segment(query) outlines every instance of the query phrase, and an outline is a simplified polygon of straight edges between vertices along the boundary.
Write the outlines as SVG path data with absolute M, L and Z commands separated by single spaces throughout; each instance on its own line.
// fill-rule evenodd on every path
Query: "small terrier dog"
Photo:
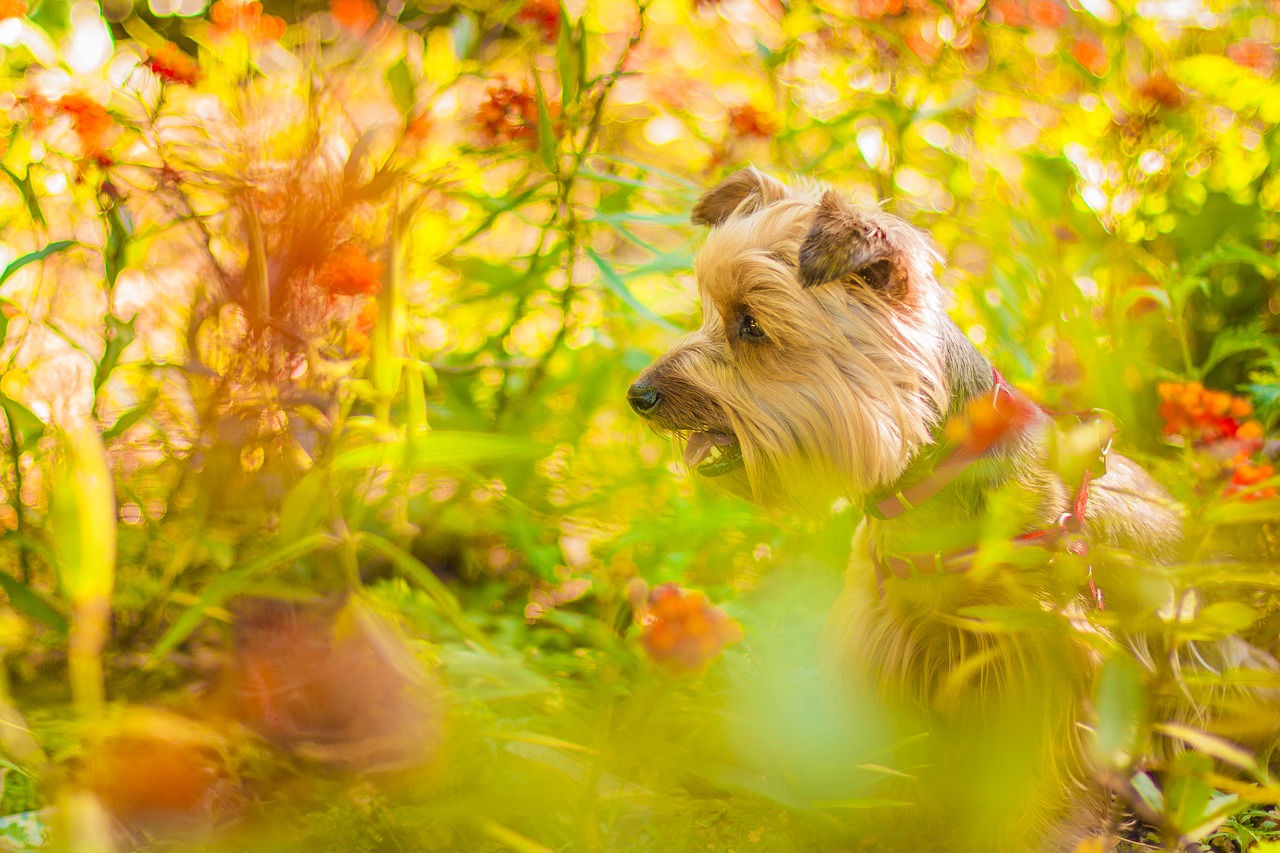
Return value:
M 1108 450 L 1105 433 L 1095 449 L 1106 461 L 1067 478 L 1052 461 L 1052 418 L 1013 390 L 945 313 L 936 271 L 941 257 L 921 231 L 877 207 L 858 207 L 821 183 L 788 186 L 749 167 L 705 193 L 692 210 L 692 220 L 711 229 L 694 265 L 702 302 L 703 324 L 649 366 L 627 390 L 628 403 L 654 428 L 683 440 L 683 461 L 698 477 L 762 505 L 822 512 L 841 496 L 867 511 L 855 534 L 845 591 L 832 611 L 827 634 L 831 669 L 857 689 L 875 689 L 894 706 L 907 734 L 929 732 L 895 757 L 915 778 L 908 795 L 922 806 L 920 821 L 894 821 L 920 827 L 916 850 L 1068 850 L 1083 838 L 1102 833 L 1109 804 L 1093 772 L 1086 732 L 1098 655 L 1077 628 L 1088 609 L 1103 604 L 1091 577 L 1065 575 L 1092 570 L 1079 553 L 1117 550 L 1147 561 L 1168 562 L 1180 544 L 1181 513 L 1173 499 L 1136 464 Z M 979 404 L 998 414 L 996 434 L 949 440 L 945 426 Z M 965 608 L 1025 611 L 1016 629 L 994 629 Z M 992 530 L 1005 531 L 998 559 L 984 558 Z

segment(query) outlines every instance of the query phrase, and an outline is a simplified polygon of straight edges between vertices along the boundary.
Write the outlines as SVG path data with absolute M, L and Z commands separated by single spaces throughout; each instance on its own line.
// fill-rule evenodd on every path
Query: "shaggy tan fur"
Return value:
M 656 428 L 686 441 L 685 462 L 706 481 L 764 505 L 821 512 L 840 496 L 856 503 L 926 475 L 941 452 L 938 435 L 947 418 L 993 387 L 991 367 L 946 315 L 936 273 L 940 257 L 924 234 L 878 207 L 856 207 L 823 184 L 787 185 L 747 168 L 708 192 L 694 207 L 693 220 L 712 228 L 695 264 L 704 321 L 644 372 L 627 392 L 634 408 Z M 999 444 L 926 504 L 893 521 L 864 520 L 856 535 L 845 591 L 831 613 L 827 645 L 828 671 L 857 689 L 874 688 L 900 711 L 904 737 L 923 730 L 931 736 L 895 758 L 919 769 L 908 795 L 922 806 L 914 824 L 939 849 L 1064 850 L 1103 829 L 1106 799 L 1093 777 L 1086 733 L 1098 647 L 1082 630 L 1084 564 L 1036 549 L 963 575 L 889 581 L 884 597 L 876 592 L 873 555 L 974 545 L 993 526 L 1009 535 L 1053 524 L 1070 506 L 1076 485 L 1063 483 L 1046 463 L 1050 419 L 1038 411 L 1026 429 Z M 1098 555 L 1118 548 L 1140 560 L 1167 562 L 1179 547 L 1180 509 L 1139 466 L 1114 453 L 1089 495 L 1089 536 Z M 1015 608 L 1042 616 L 1016 631 L 994 631 L 960 612 L 970 606 Z

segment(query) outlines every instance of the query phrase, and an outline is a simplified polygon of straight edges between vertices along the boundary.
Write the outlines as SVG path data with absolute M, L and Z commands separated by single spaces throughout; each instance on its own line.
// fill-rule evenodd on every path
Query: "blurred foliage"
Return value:
M 1280 6 L 1270 3 L 1017 0 L 686 0 L 311 2 L 0 0 L 0 406 L 4 411 L 0 522 L 4 835 L 22 847 L 50 833 L 56 850 L 200 846 L 210 849 L 895 849 L 895 812 L 876 784 L 899 775 L 888 710 L 868 696 L 841 708 L 822 685 L 814 648 L 847 555 L 851 512 L 820 522 L 777 518 L 694 489 L 668 448 L 625 409 L 626 383 L 696 315 L 687 211 L 701 189 L 743 164 L 838 182 L 864 203 L 882 200 L 931 233 L 947 255 L 952 315 L 1007 376 L 1052 409 L 1107 408 L 1123 426 L 1124 451 L 1145 461 L 1193 512 L 1186 564 L 1137 568 L 1211 602 L 1195 619 L 1115 627 L 1163 633 L 1171 645 L 1238 632 L 1275 653 L 1280 620 L 1274 565 L 1280 546 L 1271 443 L 1279 421 L 1280 82 L 1275 79 Z M 1152 699 L 1179 686 L 1109 646 L 1096 702 L 1098 745 L 1122 795 L 1162 845 L 1201 839 L 1226 851 L 1276 837 L 1277 784 L 1261 759 L 1227 741 L 1238 734 L 1164 725 Z M 1161 738 L 1191 748 L 1160 760 Z M 1276 719 L 1245 721 L 1274 734 Z

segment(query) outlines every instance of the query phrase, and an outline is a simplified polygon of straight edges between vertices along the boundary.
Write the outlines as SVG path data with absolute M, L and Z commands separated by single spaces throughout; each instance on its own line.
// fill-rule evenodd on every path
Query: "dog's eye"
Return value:
M 750 315 L 744 315 L 739 326 L 739 335 L 744 339 L 753 342 L 762 342 L 768 339 L 766 334 L 754 317 Z

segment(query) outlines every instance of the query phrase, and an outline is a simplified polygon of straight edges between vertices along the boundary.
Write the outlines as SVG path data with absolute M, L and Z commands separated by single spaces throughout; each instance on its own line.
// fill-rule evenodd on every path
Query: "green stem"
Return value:
M 552 341 L 533 367 L 521 395 L 528 399 L 547 375 L 550 361 L 568 337 L 570 312 L 576 293 L 573 274 L 581 227 L 572 203 L 572 192 L 586 158 L 592 151 L 601 129 L 607 99 L 623 73 L 626 62 L 646 32 L 646 14 L 652 0 L 644 0 L 637 4 L 638 16 L 637 28 L 622 51 L 608 75 L 595 81 L 603 80 L 581 143 L 574 152 L 572 165 L 567 174 L 555 176 L 560 188 L 551 215 L 543 229 L 543 236 L 558 222 L 563 221 L 566 247 L 566 282 L 560 299 L 561 323 Z M 494 424 L 500 423 L 509 408 L 510 396 L 505 374 L 494 407 Z M 537 260 L 537 254 L 530 265 L 530 272 L 534 271 Z M 515 325 L 516 314 L 507 331 Z
M 22 495 L 23 487 L 23 479 L 21 465 L 21 452 L 19 436 L 12 415 L 6 411 L 10 440 L 10 455 L 14 470 L 15 489 L 14 494 L 14 504 L 16 519 L 16 529 L 19 535 L 18 542 L 22 582 L 29 585 L 31 577 L 30 556 L 26 542 L 26 528 L 25 509 Z
M 76 603 L 73 610 L 69 637 L 68 656 L 69 678 L 73 703 L 83 717 L 90 718 L 98 716 L 105 703 L 105 692 L 101 653 L 107 636 L 110 613 L 109 599 L 105 598 L 95 598 Z
M 1175 328 L 1183 358 L 1186 375 L 1191 376 L 1196 372 L 1192 356 L 1183 318 L 1185 303 L 1178 305 L 1174 317 Z

